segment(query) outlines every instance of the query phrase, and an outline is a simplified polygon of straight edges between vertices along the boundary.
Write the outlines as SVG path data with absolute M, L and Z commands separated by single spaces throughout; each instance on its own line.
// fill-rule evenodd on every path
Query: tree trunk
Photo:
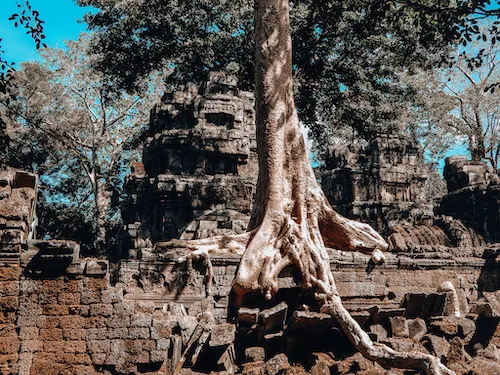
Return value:
M 190 258 L 205 257 L 210 271 L 209 254 L 236 253 L 242 256 L 233 285 L 236 306 L 240 305 L 246 293 L 260 291 L 270 300 L 278 288 L 278 274 L 287 266 L 297 267 L 302 277 L 302 287 L 312 289 L 324 312 L 328 313 L 335 317 L 351 341 L 363 355 L 387 367 L 407 368 L 424 370 L 428 375 L 455 374 L 440 363 L 439 359 L 428 354 L 416 353 L 399 353 L 384 345 L 374 343 L 344 307 L 337 292 L 325 245 L 345 250 L 369 253 L 376 262 L 384 259 L 381 250 L 387 249 L 387 244 L 379 234 L 368 225 L 347 219 L 336 213 L 329 204 L 315 178 L 300 129 L 292 91 L 292 47 L 289 20 L 289 0 L 255 0 L 256 70 L 256 116 L 259 171 L 255 202 L 249 229 L 246 234 L 191 241 L 175 241 L 158 246 L 175 247 L 184 246 L 191 250 Z
M 98 177 L 96 177 L 94 192 L 95 218 L 96 235 L 95 246 L 97 253 L 103 256 L 105 252 L 106 238 L 106 217 L 109 206 L 109 195 L 104 186 L 100 182 Z

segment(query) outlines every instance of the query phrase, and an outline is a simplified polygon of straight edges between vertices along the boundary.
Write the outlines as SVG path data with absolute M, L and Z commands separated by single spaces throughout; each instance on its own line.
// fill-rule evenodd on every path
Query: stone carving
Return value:
M 485 162 L 477 162 L 469 161 L 466 157 L 458 156 L 447 158 L 444 171 L 444 175 L 447 183 L 448 193 L 441 200 L 438 212 L 459 219 L 465 224 L 479 233 L 489 242 L 500 242 L 500 178 L 497 172 L 493 171 Z
M 433 217 L 433 208 L 426 195 L 425 188 L 425 183 L 428 177 L 423 164 L 423 156 L 417 142 L 403 134 L 380 134 L 365 146 L 354 144 L 348 147 L 338 147 L 330 149 L 321 178 L 323 191 L 335 209 L 348 217 L 370 223 L 375 228 L 383 233 L 387 232 L 389 228 L 401 222 L 414 224 Z
M 241 233 L 247 229 L 257 174 L 257 160 L 255 134 L 254 94 L 238 90 L 234 78 L 214 71 L 204 88 L 188 84 L 183 91 L 165 94 L 161 102 L 152 109 L 150 125 L 144 145 L 143 163 L 133 163 L 132 174 L 126 178 L 125 187 L 128 197 L 123 210 L 123 216 L 130 239 L 130 249 L 151 248 L 154 242 L 176 238 L 190 239 L 203 238 L 215 235 Z
M 34 239 L 36 232 L 36 212 L 35 214 L 37 191 L 37 175 L 13 169 L 7 169 L 0 172 L 0 262 L 11 261 L 18 262 L 21 250 L 27 248 L 28 239 Z

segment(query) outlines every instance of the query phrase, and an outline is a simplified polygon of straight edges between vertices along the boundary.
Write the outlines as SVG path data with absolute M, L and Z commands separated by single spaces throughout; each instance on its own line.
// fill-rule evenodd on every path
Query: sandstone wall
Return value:
M 225 345 L 234 340 L 234 328 L 229 329 L 224 325 L 231 313 L 229 309 L 231 285 L 239 261 L 238 257 L 212 259 L 214 281 L 208 291 L 206 284 L 207 267 L 204 261 L 177 263 L 179 253 L 160 252 L 145 255 L 142 260 L 124 261 L 110 269 L 106 261 L 79 259 L 76 245 L 66 241 L 53 242 L 39 243 L 37 248 L 24 253 L 19 265 L 5 262 L 0 267 L 0 338 L 0 374 L 97 374 L 143 373 L 162 374 L 169 373 L 194 335 L 203 312 L 211 311 L 219 327 L 233 335 Z M 330 251 L 331 264 L 339 291 L 346 305 L 365 328 L 389 317 L 404 315 L 417 309 L 420 315 L 428 314 L 418 306 L 405 305 L 406 310 L 401 308 L 407 294 L 435 294 L 442 282 L 449 281 L 456 287 L 462 313 L 466 313 L 474 307 L 482 293 L 500 289 L 499 265 L 496 260 L 498 248 L 483 248 L 461 254 L 422 253 L 404 254 L 388 254 L 386 265 L 372 267 L 367 256 L 361 254 Z M 280 277 L 281 291 L 272 302 L 259 297 L 248 303 L 262 311 L 285 301 L 289 316 L 304 303 L 309 303 L 307 296 L 299 292 L 293 270 L 287 268 Z M 491 339 L 500 342 L 500 334 L 495 333 Z

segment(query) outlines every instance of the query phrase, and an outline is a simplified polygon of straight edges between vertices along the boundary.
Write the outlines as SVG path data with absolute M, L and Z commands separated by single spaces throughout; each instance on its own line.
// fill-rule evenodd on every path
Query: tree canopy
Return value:
M 448 61 L 448 49 L 449 44 L 466 43 L 481 32 L 475 27 L 479 18 L 498 14 L 498 10 L 485 1 L 387 1 L 359 0 L 337 1 L 300 0 L 291 2 L 291 17 L 295 95 L 301 121 L 309 125 L 316 140 L 324 143 L 325 133 L 343 126 L 351 128 L 367 140 L 378 131 L 396 129 L 412 88 L 401 80 L 401 72 L 410 73 L 416 68 L 427 69 Z M 97 13 L 87 15 L 86 20 L 94 33 L 92 50 L 102 56 L 97 63 L 98 68 L 114 79 L 115 85 L 131 90 L 153 70 L 164 71 L 169 86 L 190 81 L 200 83 L 211 69 L 227 69 L 238 75 L 242 88 L 252 89 L 255 68 L 252 56 L 254 47 L 253 2 L 248 0 L 195 1 L 189 2 L 156 0 L 145 2 L 86 0 L 78 0 L 79 5 L 90 5 L 98 9 Z

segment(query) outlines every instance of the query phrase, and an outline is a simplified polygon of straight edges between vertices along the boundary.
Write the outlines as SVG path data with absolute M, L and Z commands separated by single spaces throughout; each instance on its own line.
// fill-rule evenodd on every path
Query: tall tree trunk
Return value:
M 95 218 L 96 235 L 95 246 L 96 250 L 100 255 L 104 255 L 105 251 L 106 239 L 106 217 L 108 210 L 110 202 L 109 201 L 109 195 L 104 186 L 100 182 L 98 177 L 96 177 L 94 192 Z
M 387 249 L 387 245 L 380 235 L 368 225 L 344 218 L 332 209 L 315 178 L 300 129 L 292 91 L 292 47 L 289 20 L 289 0 L 255 0 L 256 70 L 256 109 L 257 143 L 259 159 L 259 172 L 256 195 L 249 231 L 243 235 L 218 237 L 193 241 L 175 241 L 158 246 L 175 247 L 184 246 L 191 250 L 190 258 L 205 257 L 211 270 L 209 254 L 230 252 L 243 255 L 233 284 L 236 305 L 241 304 L 246 293 L 260 291 L 270 300 L 278 288 L 278 275 L 286 266 L 294 266 L 301 272 L 303 287 L 312 289 L 324 312 L 331 314 L 336 318 L 350 340 L 363 355 L 387 367 L 422 369 L 429 375 L 455 374 L 441 364 L 438 358 L 428 354 L 397 352 L 384 345 L 374 343 L 343 306 L 336 288 L 325 244 L 339 249 L 369 253 L 376 262 L 384 259 L 381 250 Z

